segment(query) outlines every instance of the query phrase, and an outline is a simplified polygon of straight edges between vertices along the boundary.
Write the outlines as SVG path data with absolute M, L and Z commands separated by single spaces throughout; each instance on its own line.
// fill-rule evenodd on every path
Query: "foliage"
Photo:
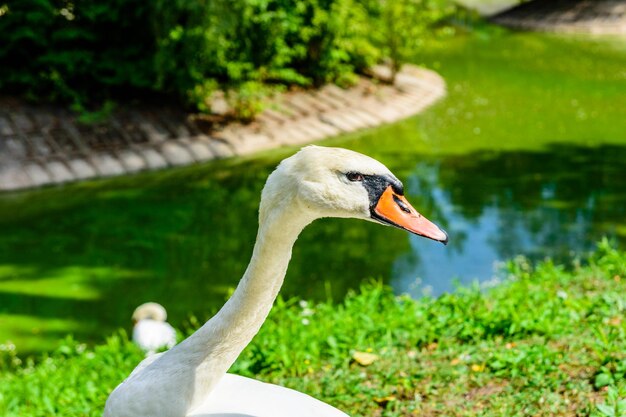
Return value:
M 278 89 L 275 87 L 270 89 L 262 83 L 253 81 L 248 81 L 240 84 L 236 89 L 232 89 L 228 91 L 227 98 L 230 106 L 236 118 L 245 121 L 250 121 L 259 113 L 263 110 L 263 98 Z
M 169 0 L 156 2 L 157 30 L 156 68 L 159 88 L 172 88 L 177 91 L 194 91 L 193 100 L 201 108 L 211 95 L 198 94 L 196 86 L 205 84 L 207 78 L 215 80 L 227 90 L 236 89 L 232 94 L 237 102 L 236 111 L 241 112 L 244 118 L 258 111 L 258 98 L 267 88 L 260 87 L 260 83 L 268 85 L 280 84 L 309 86 L 342 79 L 355 71 L 372 64 L 376 52 L 367 40 L 368 29 L 366 12 L 354 0 L 335 0 L 277 1 L 255 0 L 239 1 L 220 0 L 204 3 L 181 2 L 172 12 Z
M 279 300 L 261 331 L 235 364 L 231 371 L 302 390 L 333 404 L 356 416 L 454 415 L 463 416 L 531 415 L 536 416 L 580 415 L 609 416 L 623 415 L 626 381 L 622 367 L 626 345 L 626 323 L 623 319 L 626 281 L 614 271 L 625 272 L 626 254 L 603 244 L 587 265 L 569 272 L 549 261 L 533 266 L 521 258 L 509 264 L 510 280 L 486 293 L 472 287 L 434 299 L 415 300 L 394 296 L 389 289 L 375 283 L 364 286 L 359 293 L 352 293 L 339 305 L 328 302 L 315 304 L 296 300 Z M 0 370 L 0 414 L 7 416 L 41 416 L 62 413 L 67 416 L 99 415 L 108 392 L 125 377 L 140 359 L 140 354 L 121 333 L 92 349 L 70 340 L 52 354 L 36 362 L 16 363 L 14 358 Z M 368 367 L 352 361 L 356 351 L 374 353 L 376 358 Z M 608 389 L 594 386 L 597 376 L 611 372 Z
M 0 32 L 2 39 L 0 45 L 0 89 L 12 93 L 21 93 L 34 100 L 45 98 L 83 105 L 89 102 L 99 102 L 111 95 L 123 96 L 128 89 L 153 90 L 155 74 L 151 59 L 157 47 L 149 29 L 151 9 L 148 2 L 137 0 L 112 0 L 104 3 L 96 0 L 85 0 L 77 3 L 67 0 L 21 0 L 8 2 L 4 13 L 0 15 Z
M 608 388 L 608 393 L 606 403 L 598 404 L 591 416 L 594 417 L 622 417 L 626 416 L 626 389 L 623 385 L 618 388 L 612 386 Z
M 70 338 L 66 339 L 63 345 L 50 355 L 43 357 L 36 365 L 32 360 L 28 360 L 13 372 L 4 369 L 0 370 L 1 385 L 0 392 L 0 414 L 6 417 L 48 416 L 55 415 L 78 416 L 100 416 L 108 393 L 125 377 L 125 370 L 131 368 L 142 359 L 142 352 L 129 342 L 125 334 L 121 333 L 108 338 L 106 344 L 90 349 Z
M 391 77 L 390 82 L 394 82 L 396 75 L 400 70 L 402 65 L 408 62 L 417 55 L 426 38 L 428 38 L 428 31 L 433 30 L 436 24 L 451 16 L 456 9 L 449 0 L 370 0 L 366 2 L 370 15 L 374 17 L 377 22 L 377 30 L 372 32 L 371 36 L 374 44 L 380 48 L 382 55 L 389 59 L 391 68 Z
M 156 92 L 177 95 L 200 110 L 210 111 L 209 98 L 218 85 L 240 99 L 236 109 L 245 118 L 259 111 L 259 97 L 275 84 L 309 86 L 330 82 L 346 84 L 354 80 L 354 73 L 372 65 L 385 53 L 390 53 L 394 63 L 404 59 L 417 40 L 426 23 L 433 21 L 436 0 L 403 0 L 399 3 L 376 0 L 217 0 L 208 2 L 117 0 L 104 3 L 93 0 L 77 2 L 70 0 L 23 0 L 3 4 L 0 16 L 0 31 L 3 37 L 0 47 L 0 90 L 22 94 L 34 100 L 48 99 L 72 103 L 79 110 L 88 111 L 92 104 L 115 98 L 145 96 Z M 375 38 L 381 17 L 385 22 L 380 49 Z
M 376 0 L 215 0 L 210 2 L 115 0 L 104 3 L 93 0 L 21 0 L 2 5 L 0 16 L 0 31 L 3 37 L 0 47 L 0 89 L 12 93 L 22 94 L 35 101 L 53 100 L 71 103 L 75 109 L 85 113 L 95 105 L 110 99 L 148 97 L 156 93 L 177 96 L 200 111 L 210 111 L 210 95 L 218 88 L 231 91 L 235 101 L 234 111 L 245 120 L 260 110 L 261 98 L 276 85 L 314 86 L 329 82 L 347 85 L 354 81 L 356 73 L 374 64 L 385 54 L 390 56 L 396 70 L 409 56 L 430 24 L 445 15 L 440 3 L 445 0 L 403 0 L 396 2 Z

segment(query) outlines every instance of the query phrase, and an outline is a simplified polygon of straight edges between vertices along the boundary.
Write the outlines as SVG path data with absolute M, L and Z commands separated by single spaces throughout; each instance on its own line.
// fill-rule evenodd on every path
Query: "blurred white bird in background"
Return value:
M 176 343 L 176 332 L 174 328 L 166 322 L 167 317 L 167 313 L 164 307 L 157 303 L 153 302 L 149 302 L 141 305 L 136 308 L 132 316 L 134 325 L 132 338 L 133 342 L 141 348 L 147 355 L 151 355 L 164 348 L 172 348 Z

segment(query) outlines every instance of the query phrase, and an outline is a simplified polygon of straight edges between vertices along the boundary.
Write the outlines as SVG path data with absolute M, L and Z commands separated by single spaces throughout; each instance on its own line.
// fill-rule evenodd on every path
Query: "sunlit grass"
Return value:
M 534 266 L 521 257 L 509 264 L 509 278 L 505 283 L 486 292 L 471 288 L 435 299 L 414 300 L 407 297 L 393 295 L 390 289 L 375 283 L 366 285 L 339 303 L 279 299 L 262 329 L 230 371 L 300 390 L 326 401 L 353 416 L 512 416 L 516 415 L 551 416 L 591 415 L 608 417 L 607 407 L 614 407 L 626 391 L 626 321 L 624 317 L 626 285 L 626 254 L 603 242 L 586 266 L 576 266 L 571 273 L 549 261 Z M 100 416 L 107 394 L 121 382 L 141 359 L 140 352 L 122 335 L 109 338 L 107 343 L 92 348 L 70 341 L 38 363 L 22 363 L 5 344 L 0 352 L 0 415 L 7 417 L 62 415 L 67 416 Z M 375 354 L 377 358 L 370 366 L 359 365 L 354 359 L 356 351 Z

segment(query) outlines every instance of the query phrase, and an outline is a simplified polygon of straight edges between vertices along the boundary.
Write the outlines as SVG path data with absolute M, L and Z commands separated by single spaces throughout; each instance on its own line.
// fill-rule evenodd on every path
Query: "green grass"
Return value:
M 475 288 L 460 288 L 458 293 L 418 300 L 393 295 L 389 289 L 373 282 L 340 302 L 304 303 L 298 300 L 279 300 L 261 331 L 232 368 L 233 372 L 301 390 L 326 401 L 354 416 L 532 416 L 601 416 L 624 415 L 626 408 L 622 398 L 626 393 L 626 321 L 624 317 L 626 286 L 626 253 L 616 250 L 605 241 L 583 266 L 577 261 L 570 270 L 548 261 L 533 266 L 521 257 L 508 264 L 508 281 L 484 293 Z M 109 338 L 106 343 L 92 349 L 70 340 L 53 353 L 36 362 L 23 363 L 4 345 L 0 373 L 0 416 L 100 416 L 107 395 L 139 362 L 141 355 L 122 332 Z M 375 353 L 379 358 L 369 366 L 361 366 L 353 360 L 354 351 Z M 197 325 L 197 320 L 190 320 L 190 328 Z

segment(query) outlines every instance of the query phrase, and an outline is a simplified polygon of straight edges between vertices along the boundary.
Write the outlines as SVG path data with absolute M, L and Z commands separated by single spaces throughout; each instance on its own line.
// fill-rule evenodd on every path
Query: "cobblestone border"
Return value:
M 254 122 L 249 124 L 231 123 L 218 130 L 204 131 L 186 115 L 171 109 L 145 109 L 127 110 L 115 113 L 105 125 L 88 126 L 78 123 L 74 115 L 64 110 L 51 107 L 34 107 L 13 99 L 0 99 L 0 191 L 10 191 L 96 178 L 108 177 L 190 164 L 235 156 L 249 155 L 262 150 L 282 146 L 302 145 L 339 134 L 393 122 L 418 113 L 445 95 L 445 82 L 436 72 L 408 65 L 398 76 L 394 86 L 376 82 L 375 78 L 362 78 L 353 88 L 343 89 L 330 84 L 314 91 L 289 92 L 274 98 Z M 386 77 L 385 68 L 373 68 L 373 73 L 380 78 Z

